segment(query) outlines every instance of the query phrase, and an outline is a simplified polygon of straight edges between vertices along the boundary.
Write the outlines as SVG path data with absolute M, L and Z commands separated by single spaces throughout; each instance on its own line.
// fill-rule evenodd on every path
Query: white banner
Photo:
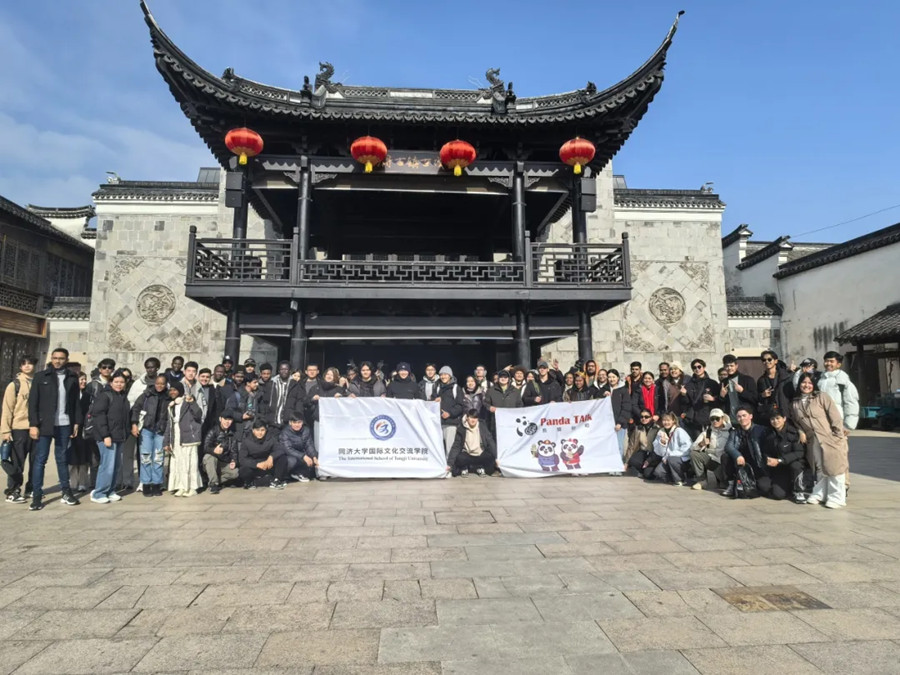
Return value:
M 605 398 L 596 400 L 572 403 L 552 403 L 533 407 L 496 410 L 498 455 L 499 465 L 504 476 L 530 478 L 574 474 L 621 472 L 623 468 L 610 401 Z
M 319 421 L 317 428 L 319 459 L 319 471 L 322 475 L 350 478 L 441 478 L 446 476 L 446 462 L 438 402 L 359 397 L 355 398 L 323 398 L 319 400 Z

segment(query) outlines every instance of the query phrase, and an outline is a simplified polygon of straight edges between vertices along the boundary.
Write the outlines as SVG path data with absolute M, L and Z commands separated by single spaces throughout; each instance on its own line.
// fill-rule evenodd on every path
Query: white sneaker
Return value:
M 821 504 L 821 499 L 817 497 L 811 495 L 807 498 L 806 503 L 809 504 L 817 505 Z
M 692 490 L 703 490 L 703 486 L 701 482 L 697 480 L 691 487 Z
M 304 483 L 306 482 L 310 482 L 310 479 L 305 475 L 301 474 L 297 476 L 297 480 L 300 482 Z
M 844 505 L 843 504 L 839 504 L 833 501 L 828 501 L 824 504 L 826 508 L 835 509 L 839 509 L 844 507 Z
M 486 473 L 484 469 L 485 468 L 479 467 L 477 468 L 476 469 L 476 474 L 481 477 L 482 477 L 486 476 Z
M 108 497 L 108 501 L 111 502 L 116 502 L 121 501 L 122 497 L 116 493 L 112 492 Z
M 469 474 L 469 470 L 466 468 L 465 468 L 460 471 L 460 476 L 466 476 Z
M 94 503 L 103 504 L 107 504 L 110 502 L 109 498 L 103 496 L 95 497 L 92 492 L 90 497 L 90 501 Z

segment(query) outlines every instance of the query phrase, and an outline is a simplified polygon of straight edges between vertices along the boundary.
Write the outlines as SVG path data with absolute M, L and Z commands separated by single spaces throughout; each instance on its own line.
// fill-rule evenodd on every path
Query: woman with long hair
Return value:
M 845 473 L 848 469 L 848 444 L 844 431 L 842 414 L 830 396 L 817 390 L 812 374 L 803 372 L 797 383 L 797 393 L 792 403 L 793 419 L 807 438 L 807 460 L 815 475 L 814 488 L 806 501 L 810 504 L 823 504 L 829 508 L 840 508 L 846 505 Z
M 97 481 L 90 498 L 93 503 L 107 504 L 122 499 L 115 491 L 117 477 L 120 465 L 123 445 L 128 436 L 130 409 L 125 391 L 126 379 L 121 371 L 116 371 L 110 379 L 109 388 L 100 392 L 93 403 L 92 410 L 94 436 L 100 455 L 100 462 L 97 472 Z
M 683 485 L 687 467 L 690 460 L 690 451 L 692 443 L 690 436 L 683 428 L 679 427 L 678 419 L 674 413 L 668 412 L 661 415 L 661 422 L 662 428 L 657 435 L 653 444 L 654 453 L 660 457 L 661 461 L 654 469 L 653 476 L 657 479 L 672 483 L 676 486 Z
M 83 493 L 89 489 L 90 483 L 90 472 L 94 451 L 94 442 L 85 439 L 83 431 L 84 421 L 90 402 L 90 394 L 87 389 L 87 374 L 81 373 L 79 377 L 79 387 L 80 397 L 79 404 L 76 408 L 79 432 L 72 440 L 69 451 L 69 465 L 70 483 L 75 491 Z
M 482 389 L 479 385 L 474 375 L 468 375 L 465 381 L 465 385 L 463 390 L 464 404 L 464 409 L 468 411 L 467 415 L 473 416 L 472 411 L 474 411 L 474 417 L 479 419 L 483 418 L 484 397 L 484 393 Z

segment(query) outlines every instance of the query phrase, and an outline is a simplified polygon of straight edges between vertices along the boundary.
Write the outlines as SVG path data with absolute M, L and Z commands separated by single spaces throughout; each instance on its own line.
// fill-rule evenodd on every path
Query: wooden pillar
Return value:
M 860 406 L 864 405 L 868 402 L 868 398 L 865 380 L 865 367 L 864 363 L 865 353 L 864 345 L 860 342 L 857 346 L 857 352 L 855 362 L 857 373 L 857 380 L 856 385 L 860 400 Z
M 515 332 L 516 356 L 518 364 L 526 368 L 531 368 L 531 350 L 528 317 L 524 303 L 519 302 L 516 308 L 516 328 Z
M 297 219 L 296 228 L 299 234 L 299 242 L 298 259 L 303 260 L 308 259 L 310 238 L 310 215 L 312 200 L 311 174 L 308 156 L 304 155 L 300 160 L 299 185 L 297 207 Z
M 241 269 L 240 258 L 244 255 L 247 233 L 248 211 L 248 199 L 250 175 L 248 167 L 239 165 L 235 156 L 230 163 L 230 170 L 226 175 L 226 206 L 233 209 L 232 258 L 235 270 Z M 227 314 L 224 354 L 231 357 L 237 365 L 240 361 L 240 311 L 232 299 Z
M 572 220 L 572 236 L 575 247 L 574 258 L 579 277 L 587 271 L 588 258 L 582 246 L 587 244 L 587 233 L 586 212 L 583 207 L 583 202 L 582 178 L 573 175 L 573 181 L 571 193 L 572 204 L 571 208 Z M 579 359 L 586 361 L 592 358 L 592 342 L 593 344 L 591 317 L 587 304 L 583 303 L 578 306 L 578 331 L 577 338 Z
M 513 261 L 518 262 L 523 262 L 527 253 L 525 249 L 525 233 L 526 227 L 524 162 L 516 162 L 513 178 L 512 199 L 512 222 L 513 230 L 512 243 Z
M 227 311 L 226 332 L 224 347 L 224 355 L 230 357 L 236 365 L 240 362 L 240 315 L 239 310 L 233 306 Z
M 293 321 L 290 343 L 290 362 L 292 370 L 300 370 L 306 361 L 308 345 L 308 336 L 305 323 L 305 312 L 299 308 L 294 310 L 294 323 Z M 296 306 L 296 300 L 291 304 Z

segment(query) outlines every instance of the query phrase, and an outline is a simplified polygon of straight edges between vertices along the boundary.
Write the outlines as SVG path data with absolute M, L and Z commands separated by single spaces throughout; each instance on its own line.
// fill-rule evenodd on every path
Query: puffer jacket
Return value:
M 215 457 L 221 464 L 229 464 L 237 461 L 237 444 L 235 435 L 233 430 L 233 426 L 228 429 L 223 429 L 218 425 L 207 432 L 203 446 L 204 453 Z M 214 450 L 221 445 L 224 451 L 219 455 L 215 454 Z
M 167 407 L 170 400 L 167 391 L 157 392 L 155 387 L 151 386 L 143 393 L 139 395 L 131 409 L 131 424 L 136 425 L 140 424 L 141 413 L 144 413 L 142 428 L 164 436 L 168 423 Z
M 732 427 L 730 419 L 727 416 L 723 418 L 723 426 L 717 429 L 711 426 L 707 429 L 705 433 L 699 435 L 691 447 L 691 451 L 705 452 L 717 461 L 721 461 L 721 457 L 725 449 L 730 433 Z M 709 439 L 709 444 L 703 447 L 700 446 L 703 439 Z
M 725 447 L 725 451 L 733 460 L 737 460 L 741 455 L 741 448 L 746 437 L 747 448 L 750 456 L 744 456 L 745 460 L 751 464 L 755 470 L 763 466 L 763 457 L 762 448 L 764 443 L 766 432 L 766 428 L 760 425 L 753 424 L 750 429 L 746 431 L 739 427 L 735 427 L 730 430 L 728 440 Z
M 424 393 L 410 375 L 403 379 L 398 376 L 390 381 L 386 389 L 386 397 L 391 398 L 409 400 L 417 399 L 426 401 Z
M 484 405 L 488 408 L 492 407 L 499 408 L 519 408 L 523 406 L 521 391 L 512 385 L 507 386 L 505 390 L 501 388 L 499 383 L 490 387 L 484 399 Z
M 817 385 L 820 391 L 829 395 L 842 415 L 843 424 L 846 429 L 856 429 L 859 418 L 859 392 L 845 371 L 838 369 L 838 370 L 822 373 Z
M 586 386 L 581 389 L 579 389 L 574 386 L 567 390 L 564 396 L 564 401 L 569 402 L 576 402 L 592 400 L 600 397 L 598 388 L 591 386 Z
M 682 427 L 675 427 L 668 431 L 662 428 L 658 431 L 653 443 L 654 452 L 661 457 L 682 459 L 686 461 L 690 457 L 691 441 L 690 436 Z M 662 444 L 662 438 L 664 434 L 668 437 L 667 443 Z
M 457 426 L 463 416 L 465 403 L 463 387 L 459 386 L 454 378 L 451 377 L 447 383 L 439 383 L 433 400 L 440 401 L 441 419 L 441 426 Z M 449 415 L 447 418 L 442 417 L 445 412 Z
M 620 386 L 612 390 L 610 396 L 610 400 L 615 423 L 623 428 L 627 428 L 629 423 L 632 418 L 632 398 L 626 386 Z
M 93 406 L 94 436 L 93 440 L 102 441 L 109 437 L 115 443 L 123 442 L 128 438 L 130 429 L 130 410 L 126 393 L 108 390 L 100 393 L 94 401 Z
M 275 434 L 269 433 L 262 439 L 258 439 L 251 432 L 243 440 L 239 449 L 239 465 L 243 467 L 253 466 L 266 460 L 275 453 L 277 445 L 277 438 Z
M 307 456 L 314 459 L 318 457 L 318 453 L 311 433 L 308 427 L 304 426 L 296 433 L 288 424 L 282 430 L 279 436 L 279 444 L 287 456 L 292 459 L 297 459 L 302 461 L 303 457 Z
M 202 440 L 202 410 L 196 401 L 185 402 L 183 398 L 178 398 L 168 404 L 168 422 L 164 439 L 165 446 L 171 447 L 175 441 L 174 425 L 178 424 L 181 445 L 201 444 Z

